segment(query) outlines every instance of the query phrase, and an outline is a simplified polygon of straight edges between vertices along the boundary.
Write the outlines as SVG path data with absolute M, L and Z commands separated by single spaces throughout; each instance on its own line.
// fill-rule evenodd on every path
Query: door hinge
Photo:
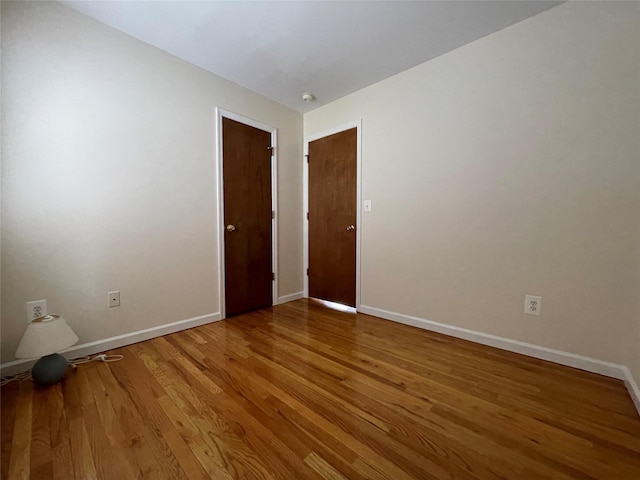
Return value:
M 307 276 L 309 276 L 309 268 L 307 268 L 306 271 Z
M 306 158 L 306 162 L 309 163 L 309 156 L 308 154 L 303 156 Z
M 271 146 L 268 146 L 267 149 L 268 150 L 270 151 L 270 155 L 273 156 L 275 153 L 275 147 Z
M 276 273 L 272 272 L 272 280 L 275 280 L 275 274 Z
M 307 212 L 306 217 L 308 221 L 310 217 L 309 215 L 309 212 Z
M 273 209 L 271 213 L 271 218 L 274 219 L 275 219 L 275 212 Z

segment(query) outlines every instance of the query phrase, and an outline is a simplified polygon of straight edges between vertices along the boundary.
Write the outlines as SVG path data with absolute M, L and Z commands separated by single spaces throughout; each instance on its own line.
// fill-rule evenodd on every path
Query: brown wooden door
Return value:
M 272 305 L 272 203 L 271 180 L 271 133 L 223 117 L 223 165 L 225 264 L 225 312 L 227 317 Z
M 309 149 L 309 296 L 355 307 L 356 299 L 356 241 L 357 185 L 356 181 L 357 165 L 357 128 L 345 131 L 310 142 Z

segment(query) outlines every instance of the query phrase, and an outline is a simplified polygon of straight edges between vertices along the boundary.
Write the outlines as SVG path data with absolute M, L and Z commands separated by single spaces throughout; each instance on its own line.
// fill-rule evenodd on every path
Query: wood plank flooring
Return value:
M 608 378 L 363 315 L 334 311 L 310 300 L 300 300 L 112 351 L 126 357 L 120 362 L 81 365 L 60 384 L 46 389 L 35 388 L 30 381 L 2 386 L 0 473 L 4 479 L 239 479 L 581 479 L 640 479 L 640 419 L 622 382 Z

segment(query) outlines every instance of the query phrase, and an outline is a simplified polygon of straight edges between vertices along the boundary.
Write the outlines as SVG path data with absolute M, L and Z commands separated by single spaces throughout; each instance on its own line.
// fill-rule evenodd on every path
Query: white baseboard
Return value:
M 625 376 L 624 381 L 637 410 L 640 415 L 640 389 L 634 379 L 632 375 L 630 370 L 625 366 L 623 368 Z
M 304 298 L 304 293 L 305 292 L 302 291 L 282 296 L 278 298 L 277 304 L 281 304 L 296 300 L 303 298 Z
M 145 329 L 132 332 L 117 336 L 73 346 L 65 351 L 61 352 L 66 358 L 72 358 L 91 355 L 118 348 L 165 335 L 221 320 L 221 314 L 218 312 Z M 26 360 L 17 360 L 0 364 L 0 376 L 4 377 L 10 375 L 14 375 L 30 369 L 37 359 L 28 359 Z
M 625 366 L 599 360 L 592 358 L 480 332 L 440 323 L 412 316 L 368 306 L 362 304 L 357 311 L 400 323 L 513 352 L 537 358 L 622 380 L 623 380 L 638 411 L 640 414 L 640 390 L 629 369 Z M 74 346 L 62 352 L 66 358 L 71 358 L 95 354 L 206 324 L 221 320 L 222 316 L 219 312 L 188 319 Z M 17 360 L 0 364 L 0 376 L 14 375 L 30 369 L 36 360 Z M 303 291 L 277 298 L 279 304 L 303 298 Z
M 375 316 L 400 323 L 494 347 L 567 366 L 618 379 L 624 381 L 637 410 L 640 414 L 640 391 L 629 369 L 625 366 L 596 359 L 519 341 L 471 330 L 436 322 L 416 317 L 364 305 L 358 307 L 358 312 Z

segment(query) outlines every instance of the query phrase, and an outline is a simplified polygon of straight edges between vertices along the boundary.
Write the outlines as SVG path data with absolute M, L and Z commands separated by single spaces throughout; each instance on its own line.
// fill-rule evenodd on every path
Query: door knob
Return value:
M 346 230 L 349 231 L 355 231 L 355 226 L 353 225 L 348 225 L 350 226 L 346 227 Z
M 234 225 L 230 224 L 226 226 L 226 230 L 229 232 L 232 232 L 236 230 L 236 227 Z

